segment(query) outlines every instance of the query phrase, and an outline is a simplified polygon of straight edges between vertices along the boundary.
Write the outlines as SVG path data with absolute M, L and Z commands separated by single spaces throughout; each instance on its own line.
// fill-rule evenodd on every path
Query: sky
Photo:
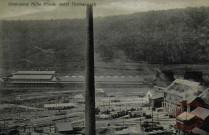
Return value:
M 164 10 L 180 8 L 193 7 L 200 7 L 202 6 L 209 7 L 209 0 L 0 0 L 0 20 L 38 20 L 51 19 L 80 18 L 85 18 L 86 12 L 85 14 L 86 9 L 85 6 L 72 6 L 72 2 L 77 3 L 96 3 L 96 6 L 94 6 L 94 17 L 104 17 L 108 16 L 121 15 L 130 14 L 138 12 L 144 12 L 154 10 Z M 29 7 L 23 6 L 10 6 L 8 5 L 12 3 L 29 3 Z M 52 3 L 56 3 L 56 6 L 43 6 L 44 2 Z M 31 6 L 32 2 L 37 2 L 42 4 L 42 6 Z M 69 3 L 69 6 L 59 6 L 59 3 Z

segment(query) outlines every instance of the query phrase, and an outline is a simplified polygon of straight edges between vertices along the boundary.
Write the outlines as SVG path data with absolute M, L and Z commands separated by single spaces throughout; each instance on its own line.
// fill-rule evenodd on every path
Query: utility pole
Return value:
M 123 127 L 124 125 L 124 116 L 122 117 L 123 119 Z
M 152 130 L 153 128 L 153 109 L 155 108 L 152 108 Z
M 87 6 L 86 14 L 87 26 L 87 37 L 86 56 L 86 67 L 85 90 L 85 135 L 95 135 L 95 94 L 94 75 L 94 48 L 93 29 L 93 10 L 92 6 Z
M 110 96 L 109 98 L 109 116 L 110 114 Z
M 4 133 L 6 130 L 6 118 L 4 118 Z

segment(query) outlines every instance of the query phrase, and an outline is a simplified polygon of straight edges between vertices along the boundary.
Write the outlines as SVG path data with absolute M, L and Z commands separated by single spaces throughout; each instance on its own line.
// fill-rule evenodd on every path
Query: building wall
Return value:
M 180 97 L 180 96 L 168 93 L 165 93 L 164 96 L 164 102 L 162 103 L 163 105 L 164 110 L 168 112 L 170 114 L 175 115 L 173 116 L 178 115 L 176 114 L 182 112 L 181 104 L 180 101 L 182 101 L 182 97 Z

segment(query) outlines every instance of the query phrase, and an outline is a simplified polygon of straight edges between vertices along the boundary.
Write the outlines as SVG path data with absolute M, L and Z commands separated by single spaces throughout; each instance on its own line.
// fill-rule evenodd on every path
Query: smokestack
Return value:
M 4 71 L 3 65 L 4 67 L 3 63 L 4 65 L 3 58 L 3 53 L 6 53 L 2 51 L 4 50 L 3 43 L 3 31 L 2 22 L 0 19 L 0 64 L 1 62 L 0 66 L 1 64 L 0 69 L 0 76 L 5 75 L 2 73 L 4 72 L 3 69 Z
M 87 26 L 87 37 L 86 56 L 86 67 L 85 92 L 85 135 L 95 135 L 95 94 L 94 75 L 94 48 L 93 29 L 93 11 L 92 6 L 87 6 L 86 14 Z

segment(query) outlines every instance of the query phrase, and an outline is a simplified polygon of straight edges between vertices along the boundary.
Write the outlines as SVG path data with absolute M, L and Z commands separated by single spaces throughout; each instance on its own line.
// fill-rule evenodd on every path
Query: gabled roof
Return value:
M 45 80 L 53 78 L 52 77 L 52 75 L 14 75 L 11 77 L 10 78 L 15 80 L 19 79 L 22 80 L 20 79 L 29 80 L 37 80 L 35 79 L 41 80 Z
M 191 88 L 192 89 L 197 89 L 199 87 L 200 83 L 192 81 L 181 79 L 178 79 L 174 80 L 172 84 L 167 87 L 166 89 L 169 89 L 172 85 L 177 84 L 183 85 Z
M 55 71 L 18 71 L 15 73 L 12 74 L 19 75 L 50 75 L 55 74 Z
M 190 99 L 194 97 L 197 97 L 199 92 L 201 92 L 205 89 L 204 87 L 200 85 L 200 83 L 192 81 L 181 79 L 176 79 L 175 81 L 164 90 L 164 92 L 169 93 L 175 95 L 177 95 L 183 98 L 190 98 Z

